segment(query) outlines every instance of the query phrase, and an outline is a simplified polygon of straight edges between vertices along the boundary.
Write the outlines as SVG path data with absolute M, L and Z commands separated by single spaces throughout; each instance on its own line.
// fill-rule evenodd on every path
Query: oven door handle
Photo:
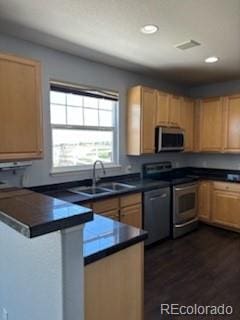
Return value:
M 176 187 L 174 188 L 176 192 L 177 191 L 183 191 L 191 189 L 195 188 L 193 189 L 197 188 L 197 184 L 193 184 L 185 187 Z
M 186 225 L 188 225 L 197 221 L 198 221 L 198 217 L 196 218 L 195 218 L 182 224 L 177 224 L 173 226 L 177 228 L 188 226 Z

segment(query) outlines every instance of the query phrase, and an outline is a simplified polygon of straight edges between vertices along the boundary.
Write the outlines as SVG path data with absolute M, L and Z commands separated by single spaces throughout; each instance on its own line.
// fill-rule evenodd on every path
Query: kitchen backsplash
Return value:
M 188 166 L 195 167 L 201 167 L 221 169 L 233 169 L 240 170 L 240 155 L 228 154 L 220 155 L 222 154 L 213 154 L 171 153 L 162 153 L 160 154 L 137 157 L 129 156 L 126 163 L 121 167 L 113 168 L 107 170 L 107 176 L 112 176 L 130 173 L 140 172 L 143 163 L 165 161 L 171 161 L 174 168 L 175 167 L 184 167 Z M 33 167 L 28 168 L 15 171 L 17 172 L 7 171 L 0 172 L 0 181 L 6 181 L 10 184 L 17 186 L 33 186 L 44 184 L 42 183 L 31 183 L 31 178 Z M 73 181 L 91 178 L 92 174 L 91 170 L 85 171 L 68 174 L 63 174 L 57 177 L 55 182 L 54 178 L 46 182 L 47 184 Z
M 187 158 L 186 159 L 186 166 L 203 167 L 209 168 L 226 169 L 231 169 L 240 170 L 240 155 L 234 154 L 189 154 Z

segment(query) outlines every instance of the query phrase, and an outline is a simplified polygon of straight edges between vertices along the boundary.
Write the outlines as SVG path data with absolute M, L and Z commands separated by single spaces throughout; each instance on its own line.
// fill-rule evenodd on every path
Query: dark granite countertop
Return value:
M 189 175 L 197 178 L 203 180 L 207 180 L 220 181 L 234 183 L 240 183 L 240 170 L 224 169 L 205 168 L 201 168 L 192 167 L 188 168 L 188 173 Z
M 143 241 L 147 238 L 147 232 L 136 228 L 113 220 L 96 214 L 94 214 L 94 220 L 88 223 L 84 226 L 83 237 L 83 249 L 84 261 L 85 265 L 89 264 L 105 257 L 128 247 L 137 243 Z
M 63 189 L 49 190 L 45 191 L 44 189 L 38 189 L 38 192 L 42 192 L 46 195 L 53 197 L 76 204 L 80 204 L 84 205 L 84 203 L 91 201 L 100 200 L 120 195 L 129 194 L 138 192 L 142 192 L 154 189 L 155 188 L 162 188 L 170 186 L 170 183 L 166 181 L 161 181 L 149 179 L 141 179 L 136 177 L 134 178 L 128 178 L 120 181 L 121 183 L 125 183 L 132 186 L 132 188 L 127 188 L 123 190 L 119 191 L 113 191 L 105 193 L 93 195 L 86 195 L 74 193 L 68 190 L 70 188 L 66 185 Z M 114 176 L 113 179 L 115 182 Z M 101 183 L 100 186 L 101 188 Z
M 76 225 L 82 224 L 92 220 L 93 216 L 92 210 L 78 205 L 73 204 L 25 189 L 9 188 L 0 191 L 0 220 L 25 236 L 29 238 L 35 237 L 59 230 L 72 227 Z
M 101 216 L 94 214 L 94 221 L 91 209 L 76 205 L 92 201 L 130 193 L 143 192 L 157 188 L 162 188 L 167 187 L 179 182 L 183 183 L 196 180 L 211 180 L 240 183 L 240 170 L 230 170 L 186 167 L 188 168 L 183 168 L 175 169 L 171 176 L 170 181 L 168 175 L 161 176 L 159 180 L 147 179 L 141 179 L 139 174 L 116 177 L 110 177 L 102 181 L 116 181 L 134 186 L 128 189 L 92 196 L 87 196 L 67 191 L 72 187 L 84 185 L 89 185 L 89 181 L 79 181 L 55 185 L 35 187 L 30 189 L 11 188 L 0 191 L 0 220 L 21 233 L 27 237 L 31 238 L 55 231 L 67 228 L 87 222 L 84 228 L 84 260 L 86 265 L 146 239 L 148 234 L 144 231 Z
M 84 203 L 92 201 L 104 199 L 120 195 L 129 194 L 139 192 L 145 192 L 157 188 L 162 188 L 179 184 L 192 182 L 198 180 L 204 180 L 202 179 L 240 183 L 240 171 L 238 170 L 215 169 L 190 167 L 185 167 L 183 168 L 177 168 L 172 170 L 171 174 L 167 173 L 164 173 L 159 176 L 157 180 L 151 179 L 141 179 L 139 174 L 131 174 L 124 176 L 115 176 L 104 178 L 101 180 L 103 184 L 111 181 L 124 183 L 134 186 L 131 188 L 119 191 L 114 191 L 90 196 L 74 193 L 68 190 L 69 189 L 78 186 L 89 186 L 92 180 L 78 181 L 54 185 L 50 185 L 30 188 L 33 190 L 71 203 L 84 205 Z
M 67 202 L 45 195 L 25 189 L 15 188 L 9 188 L 0 191 L 0 220 L 25 236 L 31 238 L 46 234 L 55 231 L 71 227 L 85 223 L 83 234 L 83 241 L 84 261 L 85 265 L 89 264 L 144 240 L 147 238 L 147 232 L 96 214 L 93 215 L 92 210 L 84 207 Z

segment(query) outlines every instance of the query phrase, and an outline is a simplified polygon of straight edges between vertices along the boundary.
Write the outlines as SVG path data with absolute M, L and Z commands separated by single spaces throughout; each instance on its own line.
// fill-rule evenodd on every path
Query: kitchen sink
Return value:
M 106 188 L 98 187 L 92 188 L 94 187 L 75 187 L 77 188 L 72 188 L 68 190 L 68 191 L 79 194 L 88 195 L 94 195 L 107 193 L 113 191 Z
M 110 183 L 106 183 L 101 185 L 101 187 L 103 187 L 107 189 L 110 189 L 112 191 L 120 191 L 128 189 L 134 188 L 134 186 L 123 183 L 111 182 Z
M 115 191 L 122 191 L 128 189 L 134 188 L 134 186 L 122 183 L 112 182 L 108 182 L 110 183 L 106 183 L 102 184 L 98 187 L 92 188 L 94 187 L 84 187 L 84 186 L 72 188 L 68 190 L 68 191 L 79 194 L 91 196 L 89 195 L 95 195 L 109 193 Z

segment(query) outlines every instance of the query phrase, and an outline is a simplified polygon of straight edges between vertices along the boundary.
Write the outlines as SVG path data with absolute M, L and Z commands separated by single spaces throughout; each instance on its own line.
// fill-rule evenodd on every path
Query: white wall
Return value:
M 57 51 L 12 37 L 0 34 L 0 51 L 12 53 L 22 56 L 40 60 L 42 64 L 43 101 L 44 113 L 44 160 L 34 161 L 33 166 L 25 170 L 19 171 L 14 174 L 11 172 L 0 172 L 0 180 L 7 180 L 11 183 L 17 185 L 21 183 L 23 174 L 25 174 L 24 186 L 31 186 L 78 180 L 91 177 L 91 172 L 80 172 L 73 174 L 69 174 L 50 176 L 51 164 L 51 139 L 49 105 L 49 80 L 52 79 L 58 80 L 118 91 L 120 96 L 119 119 L 120 132 L 119 136 L 120 144 L 120 159 L 121 169 L 108 170 L 108 174 L 112 175 L 126 173 L 128 164 L 132 165 L 132 172 L 138 172 L 142 163 L 166 160 L 173 161 L 173 165 L 184 166 L 188 163 L 194 166 L 212 165 L 229 168 L 238 166 L 238 156 L 220 155 L 190 155 L 171 153 L 137 157 L 132 157 L 126 156 L 126 145 L 125 141 L 126 123 L 126 92 L 129 87 L 137 84 L 141 84 L 180 94 L 186 94 L 195 98 L 226 94 L 230 94 L 240 92 L 240 80 L 222 83 L 217 83 L 188 89 L 177 85 L 131 72 L 126 71 L 85 60 L 75 56 Z
M 215 83 L 199 86 L 193 87 L 188 89 L 188 95 L 194 98 L 201 98 L 214 96 L 227 95 L 233 94 L 240 93 L 240 80 L 234 80 L 236 81 L 231 81 Z
M 28 186 L 47 184 L 75 180 L 83 179 L 90 176 L 89 172 L 85 173 L 78 173 L 73 175 L 53 176 L 48 175 L 51 169 L 51 139 L 49 107 L 49 80 L 53 79 L 85 85 L 92 87 L 103 88 L 119 92 L 120 101 L 119 119 L 120 133 L 119 137 L 120 141 L 120 163 L 123 167 L 122 170 L 115 170 L 109 173 L 115 174 L 124 173 L 127 165 L 131 163 L 138 164 L 137 160 L 126 156 L 125 131 L 125 126 L 126 94 L 129 87 L 134 85 L 141 84 L 177 93 L 184 93 L 185 88 L 156 79 L 125 71 L 115 68 L 85 60 L 75 56 L 59 52 L 18 39 L 0 34 L 0 51 L 40 60 L 42 64 L 43 108 L 44 106 L 44 152 L 45 156 L 44 160 L 34 161 L 34 165 L 25 171 L 26 176 L 25 183 Z M 4 179 L 16 184 L 20 182 L 22 171 L 15 176 L 10 173 L 0 173 L 0 180 Z M 161 155 L 153 157 L 137 157 L 141 162 L 161 160 Z M 184 162 L 183 158 L 178 156 L 179 162 Z M 173 159 L 176 157 L 171 154 L 168 158 Z M 140 167 L 138 165 L 132 169 L 135 171 Z
M 1 255 L 0 262 L 0 319 L 2 319 L 3 307 L 8 313 L 8 320 L 15 320 L 84 320 L 83 285 L 83 272 L 84 268 L 83 264 L 82 231 L 82 225 L 62 231 L 52 233 L 32 239 L 28 239 L 0 221 L 0 251 Z
M 63 316 L 64 320 L 84 320 L 84 275 L 83 252 L 83 224 L 69 229 L 61 230 L 62 238 L 62 250 L 63 258 L 62 262 L 63 272 Z
M 2 315 L 2 307 L 8 311 L 8 320 L 50 320 L 54 319 L 63 320 L 62 293 L 62 258 L 60 233 L 54 233 L 33 239 L 26 238 L 19 233 L 4 224 L 0 222 L 0 250 L 1 254 L 0 263 L 0 318 Z
M 189 154 L 189 155 L 186 159 L 186 164 L 187 166 L 200 167 L 212 168 L 221 169 L 225 169 L 240 170 L 240 155 L 228 154 Z

